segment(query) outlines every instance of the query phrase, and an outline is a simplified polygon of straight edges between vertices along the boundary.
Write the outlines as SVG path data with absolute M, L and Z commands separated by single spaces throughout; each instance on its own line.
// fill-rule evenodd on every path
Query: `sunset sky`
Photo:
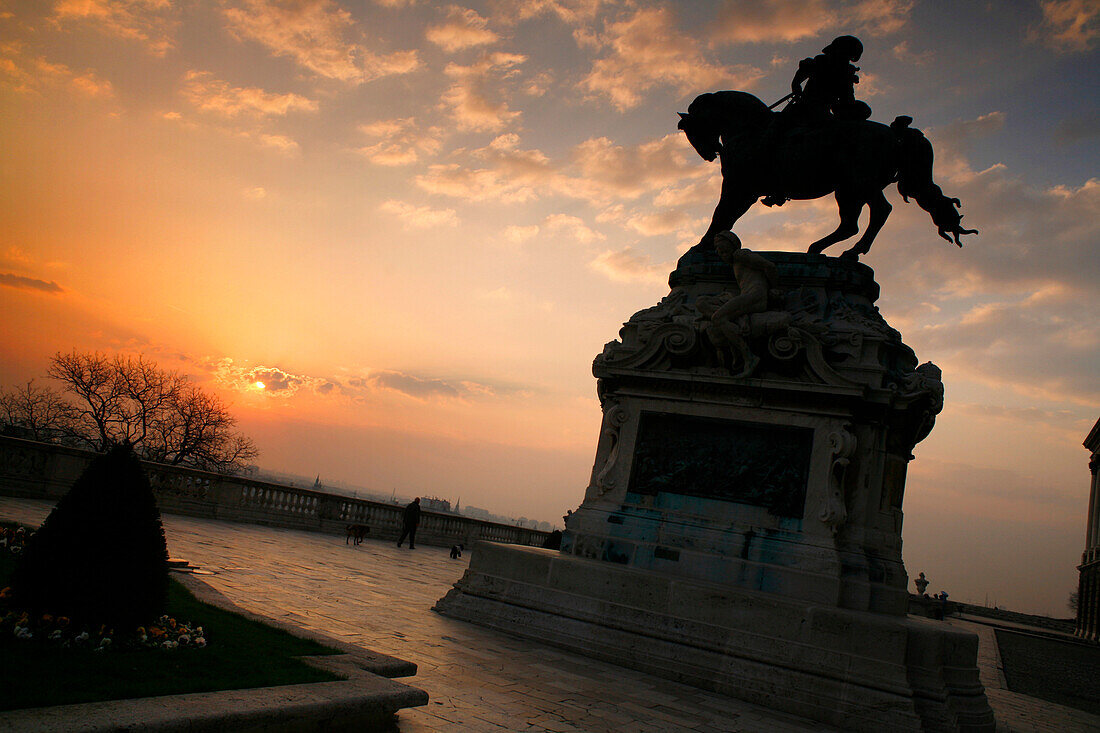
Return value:
M 936 145 L 936 182 L 963 201 L 964 225 L 981 230 L 960 250 L 938 238 L 927 214 L 888 190 L 895 211 L 866 258 L 882 288 L 881 311 L 921 358 L 941 366 L 948 395 L 937 428 L 915 451 L 905 499 L 904 557 L 911 577 L 921 571 L 954 598 L 1064 616 L 1083 547 L 1089 473 L 1082 441 L 1100 414 L 1100 216 L 1097 0 L 967 3 L 899 0 L 712 2 L 537 0 L 449 4 L 412 0 L 77 0 L 0 2 L 0 387 L 42 378 L 51 354 L 75 349 L 144 354 L 223 395 L 261 450 L 261 467 L 343 481 L 398 495 L 438 495 L 505 514 L 554 521 L 579 504 L 588 481 L 601 417 L 590 362 L 626 318 L 663 297 L 674 261 L 705 229 L 719 189 L 718 166 L 700 160 L 676 128 L 677 115 L 700 92 L 742 88 L 770 103 L 787 94 L 797 63 L 843 32 L 858 35 L 865 45 L 858 93 L 882 123 L 907 113 Z M 837 224 L 832 198 L 752 211 L 735 228 L 749 249 L 801 251 Z

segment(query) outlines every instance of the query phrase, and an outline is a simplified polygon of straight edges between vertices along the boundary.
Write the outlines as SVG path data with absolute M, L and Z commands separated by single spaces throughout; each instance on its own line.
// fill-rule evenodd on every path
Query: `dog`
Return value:
M 462 551 L 464 549 L 464 545 L 460 544 L 456 544 L 458 545 L 453 545 L 450 552 L 450 556 L 453 560 L 461 557 Z
M 353 539 L 356 546 L 361 544 L 366 534 L 368 534 L 370 530 L 366 525 L 356 524 L 350 524 L 352 525 L 347 525 L 346 530 L 347 535 L 345 544 L 347 544 Z

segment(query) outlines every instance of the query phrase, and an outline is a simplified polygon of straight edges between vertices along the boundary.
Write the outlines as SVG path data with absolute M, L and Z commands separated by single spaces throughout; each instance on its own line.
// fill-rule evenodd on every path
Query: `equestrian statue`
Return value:
M 895 181 L 905 202 L 912 198 L 929 213 L 941 237 L 962 247 L 960 236 L 978 231 L 961 227 L 960 199 L 947 197 L 932 179 L 933 148 L 921 131 L 909 126 L 913 118 L 899 115 L 889 127 L 869 120 L 871 109 L 853 95 L 859 69 L 852 64 L 862 56 L 862 43 L 853 36 L 841 36 L 827 46 L 820 55 L 802 61 L 792 83 L 792 93 L 770 107 L 753 95 L 737 90 L 700 94 L 680 116 L 679 126 L 699 155 L 709 162 L 720 156 L 722 179 L 721 195 L 708 230 L 693 250 L 713 250 L 715 234 L 728 230 L 759 199 L 766 205 L 783 205 L 786 201 L 815 199 L 833 193 L 839 207 L 840 223 L 834 232 L 812 243 L 807 251 L 816 254 L 859 233 L 858 218 L 865 204 L 871 212 L 865 233 L 841 258 L 854 259 L 868 251 L 892 209 L 882 190 Z M 782 112 L 772 109 L 789 100 Z

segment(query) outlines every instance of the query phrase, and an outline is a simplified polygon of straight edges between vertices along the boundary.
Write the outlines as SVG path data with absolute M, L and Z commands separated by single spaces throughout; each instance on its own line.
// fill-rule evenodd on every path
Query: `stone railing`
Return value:
M 348 524 L 360 524 L 369 527 L 369 538 L 397 540 L 402 527 L 403 505 L 389 504 L 180 467 L 143 462 L 161 511 L 205 518 L 338 534 L 343 534 Z M 65 494 L 95 454 L 84 450 L 20 439 L 0 436 L 0 495 L 56 500 Z M 463 544 L 469 549 L 477 539 L 541 547 L 551 533 L 526 528 L 472 519 L 452 514 L 423 511 L 417 533 L 417 544 L 444 546 Z
M 1051 630 L 1069 634 L 1073 634 L 1075 624 L 1074 619 L 1062 619 L 1021 613 L 997 608 L 993 608 L 960 602 L 957 606 L 960 613 L 985 617 L 1008 622 Z

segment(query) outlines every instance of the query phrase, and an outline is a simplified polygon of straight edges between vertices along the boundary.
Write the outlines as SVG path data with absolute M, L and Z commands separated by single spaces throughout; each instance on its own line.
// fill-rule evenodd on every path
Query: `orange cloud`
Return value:
M 1043 15 L 1041 23 L 1030 30 L 1029 36 L 1060 52 L 1086 52 L 1092 49 L 1100 35 L 1100 6 L 1093 0 L 1044 0 L 1041 4 Z
M 520 117 L 520 112 L 510 109 L 505 101 L 492 98 L 500 96 L 499 86 L 500 82 L 514 75 L 518 66 L 526 61 L 526 57 L 518 54 L 498 52 L 484 54 L 474 63 L 467 66 L 452 63 L 445 66 L 444 73 L 453 80 L 442 96 L 442 107 L 447 109 L 461 130 L 484 131 L 494 132 L 500 130 Z
M 641 103 L 644 93 L 657 86 L 672 86 L 681 93 L 727 84 L 743 89 L 751 88 L 764 74 L 760 69 L 746 65 L 728 67 L 712 62 L 705 58 L 696 39 L 677 30 L 673 13 L 665 7 L 639 9 L 627 19 L 609 24 L 595 42 L 608 53 L 594 62 L 589 73 L 581 82 L 581 87 L 594 95 L 608 98 L 615 107 L 621 110 L 632 108 Z
M 50 62 L 43 57 L 29 58 L 23 55 L 20 44 L 13 43 L 0 46 L 0 76 L 6 85 L 21 93 L 40 91 L 50 88 L 57 89 L 68 89 L 88 98 L 110 98 L 114 96 L 114 88 L 110 81 L 102 78 L 90 68 L 82 73 L 74 72 L 64 64 Z
M 497 34 L 487 28 L 487 20 L 473 10 L 452 5 L 447 8 L 448 20 L 441 24 L 428 27 L 425 35 L 428 40 L 449 53 L 473 47 L 492 44 L 498 40 Z
M 359 130 L 370 137 L 379 140 L 375 143 L 358 149 L 358 152 L 377 165 L 390 166 L 400 166 L 418 162 L 422 156 L 434 155 L 441 147 L 442 128 L 432 126 L 424 130 L 420 129 L 415 118 L 401 118 L 381 121 L 360 125 Z
M 764 0 L 760 2 L 739 2 L 735 0 L 725 0 L 711 31 L 711 38 L 718 42 L 739 43 L 782 42 L 791 43 L 845 27 L 876 35 L 895 32 L 905 25 L 913 4 L 910 0 L 857 0 L 853 2 L 827 2 L 823 0 Z
M 602 252 L 589 262 L 589 267 L 613 280 L 623 282 L 635 282 L 658 283 L 665 279 L 670 268 L 669 263 L 659 264 L 654 264 L 648 254 L 639 253 L 629 246 L 616 251 L 609 250 Z
M 175 44 L 172 34 L 177 24 L 177 11 L 169 0 L 62 0 L 55 5 L 52 18 L 55 23 L 82 22 L 89 24 L 110 35 L 140 42 L 150 52 L 158 56 L 164 56 Z
M 313 112 L 319 108 L 317 102 L 293 93 L 281 94 L 267 92 L 262 89 L 251 87 L 233 87 L 228 82 L 215 78 L 211 72 L 192 70 L 185 73 L 182 95 L 199 110 L 231 117 L 243 114 L 266 116 L 284 116 L 296 110 Z
M 457 226 L 460 222 L 454 209 L 433 209 L 427 206 L 419 206 L 396 200 L 387 200 L 379 207 L 382 211 L 393 214 L 399 217 L 407 228 L 431 228 L 441 226 Z
M 487 147 L 460 152 L 461 162 L 433 165 L 423 174 L 413 180 L 427 192 L 473 201 L 496 200 L 520 204 L 553 194 L 582 200 L 598 206 L 606 207 L 617 201 L 634 199 L 699 178 L 711 176 L 715 171 L 701 163 L 679 133 L 670 134 L 635 146 L 621 146 L 604 137 L 586 140 L 574 147 L 566 161 L 553 161 L 538 149 L 522 149 L 518 135 L 511 133 L 496 137 Z
M 547 217 L 544 221 L 543 225 L 546 231 L 564 234 L 575 241 L 586 244 L 606 239 L 605 235 L 587 226 L 583 220 L 578 217 L 562 214 L 555 214 Z
M 302 0 L 298 2 L 280 2 L 276 0 L 243 0 L 242 4 L 224 9 L 230 32 L 240 39 L 256 41 L 270 50 L 274 55 L 289 57 L 301 66 L 325 78 L 357 84 L 387 76 L 409 73 L 420 66 L 416 50 L 377 54 L 348 36 L 362 36 L 351 14 L 330 0 Z

